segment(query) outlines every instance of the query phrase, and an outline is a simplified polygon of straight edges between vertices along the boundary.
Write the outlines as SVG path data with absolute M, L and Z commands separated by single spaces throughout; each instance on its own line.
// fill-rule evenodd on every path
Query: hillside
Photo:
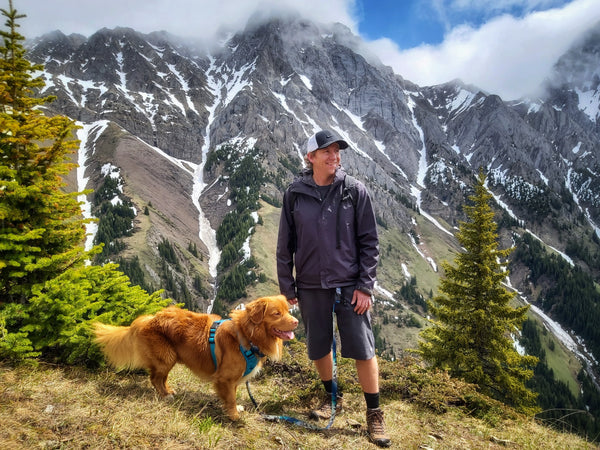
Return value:
M 360 392 L 346 389 L 344 413 L 337 417 L 330 431 L 313 431 L 285 423 L 267 422 L 259 414 L 284 414 L 306 420 L 306 412 L 314 402 L 311 394 L 317 385 L 316 376 L 305 357 L 302 345 L 294 342 L 287 350 L 282 362 L 268 364 L 259 377 L 250 383 L 251 392 L 259 404 L 260 411 L 255 411 L 244 386 L 238 388 L 238 402 L 247 409 L 240 423 L 231 423 L 224 415 L 209 385 L 201 382 L 182 366 L 177 365 L 170 377 L 171 384 L 178 393 L 173 401 L 163 401 L 157 398 L 145 373 L 115 373 L 112 369 L 88 370 L 77 367 L 40 364 L 36 367 L 0 365 L 0 419 L 3 425 L 0 431 L 0 447 L 9 449 L 49 448 L 160 448 L 181 449 L 204 448 L 226 449 L 239 448 L 257 449 L 342 448 L 367 449 L 376 447 L 369 443 L 364 433 L 364 401 Z M 600 448 L 594 440 L 586 440 L 567 432 L 560 432 L 514 412 L 474 393 L 473 389 L 439 375 L 431 375 L 411 363 L 392 363 L 384 361 L 382 365 L 382 394 L 387 426 L 395 448 L 418 449 L 510 448 L 579 449 Z M 342 360 L 340 364 L 340 382 L 342 386 L 355 376 L 351 362 Z
M 69 175 L 71 190 L 93 189 L 93 193 L 81 200 L 85 215 L 99 219 L 89 230 L 88 245 L 104 243 L 104 251 L 95 262 L 117 261 L 134 282 L 149 291 L 164 288 L 167 296 L 193 310 L 221 312 L 254 296 L 278 292 L 274 264 L 274 241 L 282 193 L 300 168 L 304 142 L 318 128 L 333 128 L 351 144 L 343 154 L 343 166 L 367 185 L 376 210 L 381 252 L 374 321 L 379 354 L 395 361 L 414 346 L 419 330 L 428 323 L 426 300 L 436 293 L 442 261 L 450 261 L 461 250 L 453 236 L 464 216 L 462 211 L 478 168 L 484 167 L 494 199 L 502 247 L 517 246 L 505 284 L 517 292 L 515 304 L 530 303 L 535 328 L 530 341 L 547 356 L 546 379 L 559 380 L 576 399 L 569 403 L 600 417 L 593 394 L 598 395 L 598 360 L 600 353 L 600 250 L 599 143 L 598 112 L 583 100 L 597 97 L 598 83 L 573 83 L 572 67 L 587 66 L 581 72 L 595 77 L 599 42 L 593 35 L 568 53 L 555 68 L 559 76 L 543 98 L 509 102 L 457 80 L 439 86 L 419 87 L 361 53 L 358 40 L 341 24 L 315 24 L 294 16 L 264 21 L 228 36 L 218 48 L 199 48 L 163 33 L 143 34 L 129 28 L 103 29 L 88 37 L 52 33 L 29 42 L 30 58 L 46 67 L 40 74 L 46 85 L 38 94 L 58 97 L 45 112 L 69 116 L 79 124 L 78 173 Z M 545 400 L 560 406 L 549 383 Z M 582 366 L 593 381 L 584 390 Z
M 232 171 L 225 162 L 258 148 L 262 181 L 258 195 L 272 207 L 280 204 L 282 192 L 301 167 L 302 148 L 308 137 L 319 128 L 335 129 L 351 144 L 341 160 L 347 171 L 365 182 L 373 198 L 381 239 L 378 298 L 392 307 L 389 316 L 411 324 L 425 323 L 426 311 L 398 293 L 413 281 L 421 303 L 437 290 L 440 264 L 459 251 L 453 235 L 463 215 L 462 210 L 477 169 L 485 166 L 495 201 L 503 248 L 529 232 L 596 283 L 600 272 L 600 239 L 598 229 L 598 114 L 583 99 L 596 96 L 597 84 L 572 81 L 571 67 L 594 77 L 598 42 L 593 33 L 556 63 L 557 78 L 544 98 L 509 102 L 457 80 L 439 86 L 419 87 L 361 53 L 359 39 L 341 24 L 316 24 L 295 16 L 254 24 L 227 37 L 217 49 L 200 48 L 163 33 L 143 34 L 127 28 L 103 29 L 90 36 L 66 36 L 58 31 L 29 41 L 29 58 L 46 66 L 41 75 L 46 84 L 40 95 L 57 95 L 47 112 L 72 117 L 82 127 L 76 135 L 82 142 L 77 159 L 81 176 L 73 177 L 72 189 L 106 190 L 106 184 L 115 184 L 113 196 L 103 200 L 126 205 L 118 210 L 89 196 L 91 215 L 103 220 L 106 211 L 124 213 L 131 226 L 116 233 L 109 223 L 101 224 L 100 236 L 90 229 L 90 238 L 106 245 L 104 260 L 115 260 L 139 274 L 134 281 L 150 289 L 166 288 L 168 295 L 201 312 L 211 307 L 234 264 L 220 265 L 223 249 L 214 240 L 225 216 L 241 207 L 233 196 Z M 511 265 L 511 284 L 519 293 L 520 301 L 530 303 L 585 343 L 577 351 L 600 354 L 599 338 L 568 312 L 581 309 L 578 298 L 565 294 L 553 308 L 543 301 L 558 281 L 556 273 L 538 278 L 539 286 L 530 286 L 531 267 L 520 260 Z M 276 290 L 272 240 L 276 229 L 263 239 L 251 237 L 250 254 L 261 262 L 253 271 L 260 283 L 248 285 L 245 296 Z M 414 339 L 414 328 L 400 327 L 395 333 L 384 330 L 390 345 L 384 351 L 397 357 Z M 165 267 L 158 246 L 171 245 L 180 265 Z M 596 291 L 587 298 L 583 317 L 594 315 L 600 296 Z M 264 214 L 254 205 L 247 211 L 272 224 L 277 210 Z M 236 247 L 236 264 L 245 263 L 244 251 Z M 237 296 L 226 296 L 227 307 L 241 299 Z M 232 152 L 216 162 L 216 152 Z M 248 227 L 247 238 L 259 228 Z

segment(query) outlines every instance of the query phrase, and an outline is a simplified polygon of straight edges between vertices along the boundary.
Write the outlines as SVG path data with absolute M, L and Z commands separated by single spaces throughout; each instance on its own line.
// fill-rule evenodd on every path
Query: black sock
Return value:
M 368 393 L 364 392 L 364 395 L 368 409 L 375 409 L 379 408 L 379 399 L 380 397 L 379 392 L 375 393 Z
M 326 380 L 328 381 L 321 380 L 324 387 L 327 393 L 330 395 L 332 394 L 333 386 L 333 380 Z M 342 397 L 342 393 L 338 390 L 340 389 L 338 387 L 337 393 L 337 397 Z

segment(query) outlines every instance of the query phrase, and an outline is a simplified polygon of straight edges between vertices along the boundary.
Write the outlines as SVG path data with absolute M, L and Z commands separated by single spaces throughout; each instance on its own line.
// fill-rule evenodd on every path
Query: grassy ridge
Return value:
M 258 297 L 275 295 L 279 293 L 276 268 L 276 250 L 280 212 L 280 208 L 277 208 L 263 201 L 260 201 L 260 208 L 258 212 L 262 220 L 262 225 L 257 224 L 254 228 L 254 233 L 251 238 L 252 255 L 255 259 L 262 273 L 266 275 L 267 281 L 263 283 L 258 283 L 247 288 L 248 298 L 253 299 Z
M 109 369 L 90 371 L 77 367 L 41 365 L 36 367 L 0 365 L 0 448 L 20 449 L 37 448 L 162 448 L 177 449 L 208 448 L 227 449 L 231 448 L 268 449 L 295 448 L 375 448 L 365 437 L 364 400 L 357 390 L 356 375 L 351 361 L 342 359 L 340 363 L 340 385 L 345 388 L 345 411 L 335 419 L 332 431 L 316 432 L 283 423 L 266 422 L 253 408 L 244 387 L 238 387 L 238 402 L 247 409 L 240 423 L 232 423 L 225 416 L 210 386 L 198 380 L 184 366 L 176 366 L 169 381 L 178 393 L 172 401 L 158 400 L 145 372 L 117 373 Z M 549 429 L 478 394 L 471 387 L 449 379 L 443 374 L 429 374 L 408 359 L 397 363 L 381 361 L 382 385 L 382 401 L 389 433 L 396 448 L 504 448 L 587 449 L 598 447 L 574 435 Z M 260 412 L 271 414 L 286 414 L 306 420 L 306 411 L 318 401 L 314 394 L 319 388 L 316 375 L 306 359 L 304 345 L 295 341 L 287 349 L 282 362 L 269 362 L 261 375 L 251 383 L 252 393 L 259 403 Z

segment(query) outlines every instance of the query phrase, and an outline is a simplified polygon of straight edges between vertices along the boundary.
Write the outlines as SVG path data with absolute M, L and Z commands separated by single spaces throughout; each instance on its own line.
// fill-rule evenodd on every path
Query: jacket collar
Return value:
M 305 168 L 301 171 L 299 175 L 300 175 L 300 180 L 302 184 L 309 186 L 312 188 L 318 187 L 313 178 L 313 173 L 312 169 Z M 344 180 L 346 173 L 342 167 L 337 167 L 335 175 L 332 185 L 336 185 Z

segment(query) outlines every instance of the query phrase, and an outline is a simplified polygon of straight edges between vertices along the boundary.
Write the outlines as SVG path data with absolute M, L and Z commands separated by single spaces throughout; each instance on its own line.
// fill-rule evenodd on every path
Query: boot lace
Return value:
M 383 413 L 378 410 L 369 411 L 369 419 L 371 431 L 372 434 L 379 435 L 385 434 L 383 418 Z

